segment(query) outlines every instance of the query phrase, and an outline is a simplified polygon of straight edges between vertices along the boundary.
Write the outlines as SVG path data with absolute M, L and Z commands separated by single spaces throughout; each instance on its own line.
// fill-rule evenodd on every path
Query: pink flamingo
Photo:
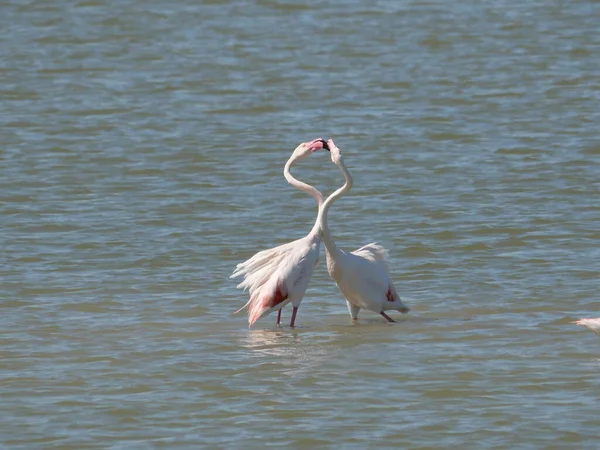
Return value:
M 376 243 L 368 244 L 352 252 L 347 252 L 338 248 L 330 235 L 327 221 L 328 211 L 333 202 L 351 189 L 352 185 L 352 177 L 344 165 L 340 150 L 331 139 L 327 141 L 332 160 L 344 174 L 345 184 L 328 197 L 319 210 L 317 221 L 321 228 L 323 239 L 326 248 L 327 266 L 329 274 L 333 279 L 344 296 L 352 319 L 356 321 L 360 308 L 365 309 L 378 313 L 391 323 L 395 321 L 384 312 L 388 310 L 395 310 L 405 313 L 411 311 L 401 300 L 389 276 L 387 260 L 387 249 Z
M 278 309 L 277 325 L 280 325 L 282 308 L 291 302 L 293 306 L 293 311 L 289 327 L 294 327 L 297 312 L 309 283 L 313 269 L 318 262 L 321 239 L 321 231 L 317 220 L 307 236 L 289 243 L 270 249 L 259 252 L 246 261 L 238 264 L 231 278 L 243 276 L 243 280 L 237 287 L 249 291 L 250 299 L 237 313 L 247 308 L 250 327 L 260 318 Z M 306 192 L 315 198 L 320 209 L 323 202 L 323 196 L 316 188 L 298 180 L 291 175 L 290 168 L 295 162 L 308 156 L 319 149 L 328 149 L 327 143 L 320 138 L 301 144 L 296 148 L 284 167 L 284 176 L 289 183 L 300 190 Z

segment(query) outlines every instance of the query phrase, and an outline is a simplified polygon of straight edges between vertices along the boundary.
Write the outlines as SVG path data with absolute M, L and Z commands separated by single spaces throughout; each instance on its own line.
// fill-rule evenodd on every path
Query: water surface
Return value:
M 600 383 L 600 340 L 590 332 L 569 323 L 576 318 L 600 315 L 598 295 L 600 256 L 599 34 L 600 4 L 586 1 L 474 2 L 318 1 L 169 2 L 157 0 L 124 2 L 13 0 L 1 6 L 0 173 L 2 374 L 0 444 L 9 449 L 258 448 L 283 445 L 293 448 L 597 448 Z M 228 277 L 237 263 L 262 250 L 306 235 L 317 216 L 313 199 L 286 184 L 281 168 L 297 143 L 318 137 L 334 137 L 356 182 L 352 191 L 332 207 L 329 223 L 340 248 L 352 250 L 376 239 L 390 250 L 392 278 L 412 312 L 391 325 L 375 314 L 362 312 L 359 324 L 351 325 L 342 296 L 325 272 L 324 254 L 300 309 L 297 329 L 276 328 L 274 315 L 261 320 L 249 331 L 244 316 L 230 316 L 247 298 Z M 325 152 L 319 152 L 298 164 L 295 175 L 329 193 L 342 184 L 342 177 Z

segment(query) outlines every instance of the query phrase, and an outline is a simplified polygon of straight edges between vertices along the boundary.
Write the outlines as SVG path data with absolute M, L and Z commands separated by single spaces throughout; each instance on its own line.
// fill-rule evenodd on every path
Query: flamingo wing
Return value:
M 241 263 L 237 264 L 236 268 L 230 278 L 236 278 L 243 276 L 245 282 L 248 278 L 248 277 L 257 273 L 262 269 L 269 268 L 279 263 L 286 256 L 288 252 L 294 249 L 302 239 L 300 239 L 269 249 L 260 251 L 247 260 Z M 251 286 L 244 282 L 237 287 L 247 289 Z
M 383 262 L 387 269 L 388 261 L 388 253 L 386 249 L 378 243 L 374 242 L 366 245 L 350 253 L 355 255 L 374 262 Z

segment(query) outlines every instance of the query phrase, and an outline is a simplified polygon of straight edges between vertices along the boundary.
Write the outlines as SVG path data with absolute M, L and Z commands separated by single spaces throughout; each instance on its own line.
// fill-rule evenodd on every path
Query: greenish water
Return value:
M 600 388 L 600 340 L 569 322 L 579 317 L 600 316 L 600 142 L 598 135 L 600 88 L 600 2 L 530 2 L 352 1 L 127 2 L 14 0 L 0 6 L 0 248 L 0 324 L 2 331 L 0 401 L 0 446 L 10 449 L 262 448 L 268 446 L 298 448 L 598 448 Z M 351 325 L 343 298 L 326 273 L 323 254 L 298 315 L 298 329 L 276 328 L 273 314 L 248 330 L 245 317 L 230 315 L 248 299 L 228 277 L 237 264 L 259 251 L 306 235 L 317 213 L 313 199 L 286 184 L 282 167 L 297 143 L 317 137 L 334 137 L 354 178 L 354 189 L 331 208 L 330 225 L 339 247 L 350 250 L 377 239 L 390 250 L 392 277 L 412 311 L 392 325 L 365 311 L 358 325 Z M 319 152 L 299 164 L 294 174 L 329 194 L 344 181 L 326 153 Z

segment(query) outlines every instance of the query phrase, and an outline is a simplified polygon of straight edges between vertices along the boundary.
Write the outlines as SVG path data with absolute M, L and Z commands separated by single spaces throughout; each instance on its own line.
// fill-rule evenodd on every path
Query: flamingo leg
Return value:
M 382 311 L 382 312 L 379 313 L 384 317 L 384 318 L 388 320 L 388 322 L 395 323 L 395 321 L 386 314 L 386 313 Z
M 279 326 L 280 326 L 281 316 L 281 309 L 279 309 L 278 312 L 277 321 L 276 325 Z
M 346 301 L 349 312 L 353 321 L 358 319 L 358 314 L 361 308 L 357 306 L 354 305 L 347 300 Z
M 294 327 L 295 325 L 295 320 L 298 308 L 294 306 L 293 308 L 292 319 L 291 317 L 290 327 Z

